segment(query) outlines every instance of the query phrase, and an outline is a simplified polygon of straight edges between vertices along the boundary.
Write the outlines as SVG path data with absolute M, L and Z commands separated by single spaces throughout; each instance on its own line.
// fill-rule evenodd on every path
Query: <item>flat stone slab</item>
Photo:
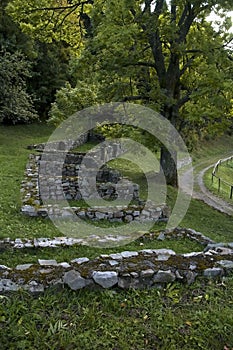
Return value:
M 16 266 L 16 270 L 26 270 L 30 268 L 30 267 L 34 265 L 32 264 L 21 264 L 23 265 L 18 265 Z
M 57 261 L 52 259 L 50 260 L 38 259 L 38 262 L 40 266 L 58 266 L 58 265 Z
M 138 256 L 138 252 L 134 251 L 123 251 L 122 253 L 121 251 L 121 256 L 124 258 L 129 258 Z
M 89 261 L 89 258 L 85 257 L 81 257 L 83 258 L 76 258 L 72 260 L 71 259 L 71 263 L 83 264 L 84 263 Z

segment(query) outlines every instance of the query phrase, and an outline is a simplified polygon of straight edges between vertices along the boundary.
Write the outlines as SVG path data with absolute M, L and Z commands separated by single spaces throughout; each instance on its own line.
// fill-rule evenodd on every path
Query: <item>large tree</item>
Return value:
M 231 1 L 173 0 L 169 1 L 161 0 L 154 1 L 120 0 L 116 1 L 104 0 L 74 0 L 68 1 L 62 0 L 44 1 L 39 3 L 32 1 L 13 0 L 10 9 L 11 13 L 20 23 L 22 28 L 33 33 L 39 37 L 44 29 L 48 37 L 52 35 L 53 39 L 58 39 L 58 31 L 61 38 L 80 48 L 85 48 L 79 61 L 80 79 L 84 79 L 82 69 L 88 69 L 91 77 L 98 84 L 100 100 L 110 101 L 112 100 L 135 101 L 146 104 L 157 110 L 177 128 L 182 132 L 188 134 L 193 133 L 193 128 L 215 132 L 228 122 L 230 106 L 230 92 L 232 85 L 229 68 L 232 63 L 232 53 L 228 46 L 232 39 L 225 30 L 231 25 L 227 22 L 216 32 L 206 20 L 207 15 L 213 10 L 227 12 L 231 7 Z M 161 153 L 161 164 L 168 183 L 177 186 L 177 172 L 174 160 L 176 152 L 172 155 L 163 147 Z M 87 59 L 92 67 L 86 66 Z

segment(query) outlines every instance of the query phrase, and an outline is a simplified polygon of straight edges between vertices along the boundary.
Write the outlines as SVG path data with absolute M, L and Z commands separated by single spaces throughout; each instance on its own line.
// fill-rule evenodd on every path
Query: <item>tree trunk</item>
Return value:
M 176 164 L 177 162 L 177 152 L 175 151 L 172 152 L 172 156 L 171 154 L 165 147 L 161 147 L 160 164 L 160 172 L 164 174 L 166 181 L 167 185 L 170 185 L 174 187 L 178 187 L 177 168 Z M 175 162 L 173 158 L 173 156 L 175 158 Z

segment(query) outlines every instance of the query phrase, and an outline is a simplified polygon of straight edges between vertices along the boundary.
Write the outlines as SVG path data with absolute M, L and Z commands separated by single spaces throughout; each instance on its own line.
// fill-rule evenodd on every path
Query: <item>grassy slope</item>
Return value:
M 75 292 L 65 289 L 61 291 L 46 291 L 44 295 L 34 296 L 24 292 L 0 297 L 0 347 L 5 350 L 12 349 L 85 349 L 119 350 L 168 349 L 205 349 L 222 350 L 225 346 L 233 348 L 233 336 L 232 295 L 233 281 L 230 277 L 222 284 L 214 282 L 203 285 L 200 281 L 190 286 L 172 285 L 160 290 L 140 291 L 123 291 L 119 292 L 107 291 L 91 292 L 85 291 Z M 46 140 L 52 129 L 42 125 L 29 125 L 31 126 L 0 127 L 0 159 L 1 163 L 0 192 L 0 236 L 22 237 L 45 236 L 55 236 L 59 234 L 49 220 L 28 219 L 19 214 L 20 202 L 19 189 L 29 151 L 24 148 L 29 144 Z M 233 240 L 232 219 L 215 211 L 199 201 L 192 201 L 190 208 L 181 225 L 201 231 L 219 241 Z M 1 263 L 12 265 L 21 262 L 35 261 L 39 257 L 55 257 L 59 261 L 86 255 L 92 257 L 100 254 L 100 250 L 82 247 L 52 250 L 9 251 L 1 254 Z M 146 243 L 143 247 L 171 247 L 178 252 L 196 250 L 200 248 L 187 241 L 183 242 L 170 242 L 160 242 Z M 224 141 L 218 142 L 214 153 L 214 147 L 202 149 L 194 156 L 200 161 L 211 148 L 212 156 L 225 152 L 229 145 L 229 139 L 224 147 Z M 119 249 L 141 249 L 139 242 Z M 169 189 L 169 201 L 174 202 L 176 194 L 174 190 Z
M 208 170 L 206 172 L 204 176 L 204 182 L 207 188 L 216 195 L 222 198 L 231 204 L 233 204 L 233 199 L 230 199 L 231 187 L 233 184 L 233 163 L 232 161 L 227 163 L 223 163 L 219 168 L 216 174 L 217 178 L 215 177 L 214 177 L 212 182 L 212 177 L 213 167 L 212 167 Z M 218 191 L 218 179 L 219 177 L 221 180 L 220 191 Z M 233 155 L 233 150 L 232 153 Z

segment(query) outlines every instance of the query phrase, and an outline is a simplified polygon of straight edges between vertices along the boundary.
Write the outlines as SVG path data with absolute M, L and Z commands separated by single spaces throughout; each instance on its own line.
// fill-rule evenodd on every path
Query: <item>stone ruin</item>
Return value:
M 74 290 L 84 289 L 115 288 L 122 289 L 137 288 L 162 288 L 165 284 L 177 281 L 178 282 L 191 284 L 198 277 L 223 279 L 233 273 L 233 243 L 217 243 L 202 234 L 191 229 L 177 229 L 167 230 L 156 233 L 148 232 L 140 237 L 141 246 L 145 240 L 160 240 L 186 238 L 195 241 L 204 246 L 200 251 L 183 254 L 176 254 L 172 249 L 142 249 L 138 251 L 123 251 L 119 253 L 103 254 L 96 258 L 91 260 L 87 257 L 77 257 L 68 262 L 58 262 L 54 259 L 49 260 L 39 259 L 37 263 L 30 264 L 26 263 L 11 267 L 0 265 L 0 293 L 22 290 L 27 290 L 33 293 L 41 292 L 50 287 L 62 288 L 66 286 Z M 86 208 L 57 207 L 53 204 L 44 205 L 41 198 L 41 188 L 43 192 L 43 197 L 50 201 L 69 200 L 78 200 L 84 197 L 79 188 L 77 171 L 85 154 L 69 153 L 66 157 L 66 161 L 61 165 L 57 157 L 53 165 L 48 161 L 50 156 L 54 160 L 52 151 L 42 158 L 41 154 L 31 154 L 26 170 L 26 176 L 21 189 L 23 199 L 22 212 L 30 216 L 41 216 L 46 217 L 50 213 L 62 217 L 72 216 L 71 209 L 80 217 L 96 220 L 106 219 L 112 221 L 119 221 L 128 222 L 134 220 L 166 220 L 168 216 L 166 205 L 145 210 L 142 202 L 139 197 L 139 187 L 123 177 L 115 170 L 104 167 L 98 172 L 95 186 L 101 197 L 111 201 L 120 196 L 135 203 L 129 208 L 120 208 L 112 217 L 109 212 L 98 207 Z M 108 241 L 116 242 L 119 247 L 124 237 L 111 235 L 107 237 L 70 238 L 66 237 L 23 239 L 14 239 L 6 238 L 0 241 L 1 252 L 8 249 L 26 249 L 49 248 L 54 249 L 59 246 L 91 245 L 89 240 L 101 241 L 103 245 Z M 37 145 L 37 149 L 43 150 L 44 145 Z M 63 171 L 56 173 L 56 166 Z M 117 145 L 115 145 L 115 151 L 120 152 Z M 120 180 L 122 186 L 116 187 Z M 79 142 L 85 142 L 85 137 Z M 41 177 L 38 176 L 42 168 Z M 88 182 L 86 188 L 92 184 Z M 38 180 L 43 182 L 42 187 Z M 59 148 L 64 148 L 62 143 Z M 60 149 L 61 155 L 64 150 Z
M 168 209 L 166 205 L 162 203 L 156 204 L 151 202 L 149 208 L 145 209 L 144 206 L 145 202 L 139 198 L 139 186 L 120 174 L 117 170 L 111 168 L 105 165 L 108 161 L 115 158 L 123 153 L 120 143 L 114 142 L 107 146 L 101 144 L 97 152 L 96 150 L 87 153 L 75 153 L 71 151 L 66 152 L 67 147 L 72 149 L 78 145 L 86 142 L 86 137 L 82 137 L 78 143 L 72 144 L 72 141 L 65 143 L 61 141 L 58 143 L 49 145 L 49 149 L 39 154 L 30 154 L 25 173 L 25 178 L 21 185 L 22 203 L 21 210 L 23 214 L 30 216 L 40 216 L 44 217 L 51 216 L 64 218 L 71 217 L 74 213 L 83 219 L 100 220 L 104 219 L 114 222 L 130 222 L 135 220 L 148 221 L 167 220 L 168 214 Z M 67 205 L 61 208 L 60 201 L 70 201 L 78 201 L 82 200 L 94 203 L 91 207 L 84 208 L 80 206 L 68 206 L 68 202 Z M 117 207 L 119 209 L 113 213 L 111 209 L 111 202 L 116 200 L 119 202 Z M 43 151 L 44 144 L 34 146 L 36 150 Z M 102 204 L 104 200 L 104 205 L 99 205 L 100 199 Z
M 57 288 L 67 287 L 73 290 L 88 289 L 92 290 L 113 288 L 120 289 L 163 288 L 167 283 L 177 282 L 190 284 L 200 277 L 207 279 L 223 279 L 233 274 L 233 243 L 217 243 L 202 234 L 191 229 L 177 229 L 163 231 L 157 234 L 149 233 L 140 238 L 141 242 L 148 239 L 159 240 L 186 238 L 197 242 L 204 247 L 201 251 L 182 254 L 176 254 L 172 249 L 142 249 L 138 251 L 123 251 L 119 253 L 103 254 L 92 260 L 86 257 L 77 257 L 68 262 L 58 262 L 54 259 L 49 260 L 39 259 L 37 263 L 21 264 L 13 268 L 0 264 L 0 293 L 23 290 L 34 293 L 41 292 L 50 287 Z M 0 240 L 0 249 L 31 249 L 50 247 L 55 250 L 57 246 L 68 246 L 82 243 L 76 239 L 62 237 L 53 239 L 39 238 L 33 240 L 25 239 L 18 239 L 12 240 L 8 239 Z

